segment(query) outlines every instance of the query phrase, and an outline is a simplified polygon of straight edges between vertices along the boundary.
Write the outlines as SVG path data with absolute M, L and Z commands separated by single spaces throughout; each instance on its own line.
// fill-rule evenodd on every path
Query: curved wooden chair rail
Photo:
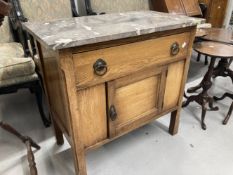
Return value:
M 28 161 L 30 169 L 30 174 L 32 175 L 36 175 L 38 174 L 37 171 L 34 155 L 32 149 L 33 146 L 37 151 L 38 149 L 39 151 L 40 147 L 35 141 L 33 141 L 30 137 L 21 135 L 20 133 L 11 126 L 10 125 L 5 123 L 1 121 L 0 122 L 0 127 L 10 133 L 14 135 L 18 138 L 26 145 L 27 149 L 27 153 Z

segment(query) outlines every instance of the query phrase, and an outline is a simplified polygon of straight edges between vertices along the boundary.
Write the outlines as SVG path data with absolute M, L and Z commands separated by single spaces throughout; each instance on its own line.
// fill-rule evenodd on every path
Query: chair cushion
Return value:
M 35 73 L 35 65 L 32 59 L 33 58 L 28 57 L 28 58 L 23 57 L 24 54 L 21 46 L 17 43 L 3 43 L 5 44 L 0 44 L 0 81 L 17 78 L 17 77 L 21 77 L 31 75 Z
M 17 77 L 1 81 L 0 79 L 0 88 L 8 87 L 10 86 L 24 83 L 38 80 L 39 79 L 37 74 L 35 72 L 34 74 L 21 77 Z

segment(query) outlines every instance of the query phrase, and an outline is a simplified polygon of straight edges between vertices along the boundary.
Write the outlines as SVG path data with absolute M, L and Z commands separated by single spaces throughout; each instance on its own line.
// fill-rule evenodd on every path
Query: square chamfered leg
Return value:
M 61 129 L 59 127 L 55 120 L 53 120 L 53 123 L 54 131 L 56 139 L 57 145 L 63 145 L 64 143 L 63 133 Z
M 177 110 L 172 112 L 171 115 L 170 121 L 169 132 L 171 135 L 174 135 L 178 133 L 179 124 L 180 116 L 180 109 Z

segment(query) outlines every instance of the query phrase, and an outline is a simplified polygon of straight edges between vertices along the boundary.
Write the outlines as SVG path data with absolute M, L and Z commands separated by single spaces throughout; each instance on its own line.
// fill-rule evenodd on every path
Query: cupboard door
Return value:
M 208 12 L 207 22 L 212 24 L 212 27 L 219 28 L 221 28 L 223 25 L 224 20 L 227 6 L 228 2 L 227 0 L 212 0 L 210 4 L 210 6 Z
M 165 111 L 173 108 L 178 106 L 179 99 L 181 91 L 183 77 L 185 65 L 185 60 L 177 62 L 176 62 L 169 65 L 168 68 L 167 76 L 166 81 L 165 91 L 163 105 L 163 110 Z
M 202 15 L 202 14 L 199 4 L 198 0 L 190 0 L 192 1 L 188 0 L 182 0 L 184 7 L 185 10 L 187 15 L 190 16 L 195 16 Z
M 117 135 L 120 135 L 131 130 L 132 130 L 145 124 L 150 120 L 154 118 L 156 114 L 160 112 L 162 108 L 162 103 L 164 91 L 166 72 L 167 69 L 164 67 L 159 68 L 154 67 L 143 71 L 109 82 L 108 83 L 108 107 L 109 129 L 109 134 L 111 138 Z

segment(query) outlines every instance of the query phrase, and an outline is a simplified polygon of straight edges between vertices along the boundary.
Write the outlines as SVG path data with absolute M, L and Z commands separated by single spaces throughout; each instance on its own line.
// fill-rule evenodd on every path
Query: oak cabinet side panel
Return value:
M 42 60 L 43 68 L 43 80 L 45 81 L 48 98 L 50 106 L 50 109 L 52 112 L 53 117 L 57 117 L 61 123 L 67 134 L 69 134 L 69 131 L 68 120 L 66 116 L 65 109 L 64 105 L 65 106 L 63 97 L 62 92 L 63 94 L 61 83 L 60 71 L 58 57 L 58 53 L 51 50 L 46 50 L 46 49 L 42 47 L 43 55 L 43 62 Z

